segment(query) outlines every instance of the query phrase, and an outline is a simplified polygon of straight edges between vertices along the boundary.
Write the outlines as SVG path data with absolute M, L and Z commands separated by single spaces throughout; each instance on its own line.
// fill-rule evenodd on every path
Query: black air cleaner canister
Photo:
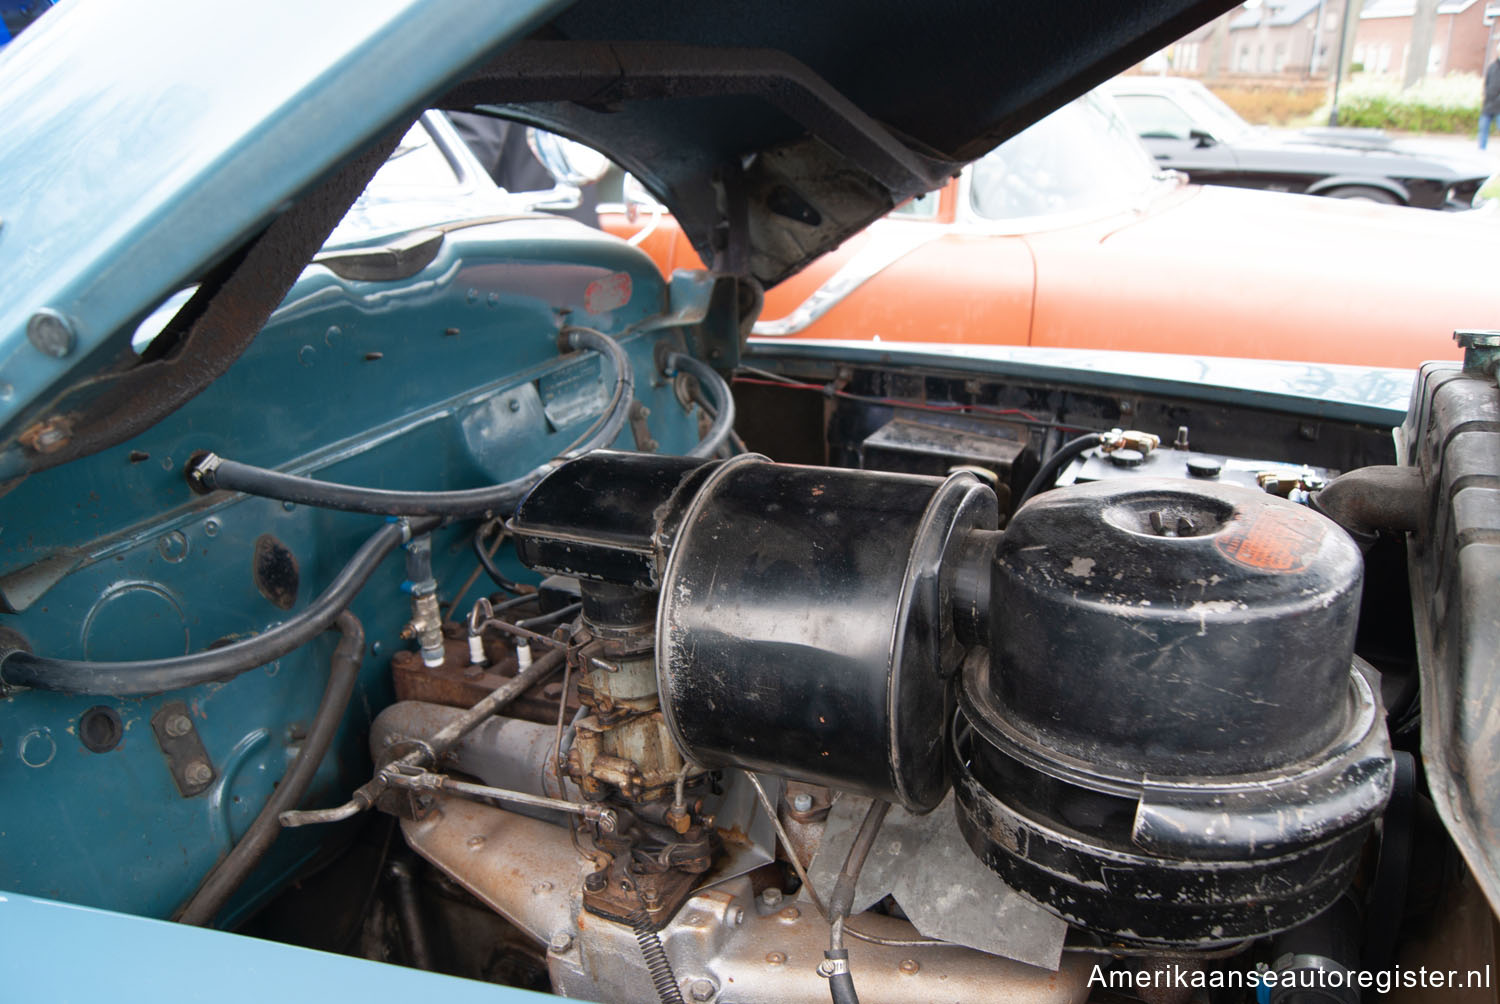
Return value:
M 1336 525 L 1306 508 L 1251 489 L 1173 480 L 1129 479 L 1054 490 L 1021 509 L 1006 532 L 992 563 L 989 659 L 974 658 L 965 666 L 957 746 L 960 823 L 974 851 L 1016 887 L 1069 920 L 1119 939 L 1150 943 L 1199 944 L 1247 938 L 1290 926 L 1326 907 L 1347 883 L 1369 824 L 1388 798 L 1392 765 L 1377 689 L 1352 657 L 1363 565 L 1358 549 Z
M 692 759 L 706 766 L 736 766 L 772 772 L 884 798 L 920 812 L 936 805 L 949 788 L 945 735 L 953 712 L 953 684 L 961 655 L 952 626 L 951 583 L 944 573 L 972 530 L 994 530 L 998 507 L 993 493 L 969 473 L 940 478 L 772 464 L 743 456 L 727 462 L 706 480 L 680 522 L 663 579 L 657 627 L 658 674 L 664 710 L 674 737 Z
M 973 641 L 977 590 L 964 589 L 985 566 L 971 557 L 976 537 L 992 542 L 999 515 L 995 494 L 970 473 L 937 477 L 775 464 L 755 454 L 720 462 L 598 451 L 564 465 L 536 485 L 510 523 L 520 558 L 534 568 L 628 588 L 632 602 L 654 603 L 656 664 L 662 714 L 682 753 L 703 766 L 762 770 L 887 799 L 919 812 L 936 806 L 949 788 L 947 737 L 965 638 Z M 600 590 L 585 586 L 584 622 L 598 632 L 588 599 Z

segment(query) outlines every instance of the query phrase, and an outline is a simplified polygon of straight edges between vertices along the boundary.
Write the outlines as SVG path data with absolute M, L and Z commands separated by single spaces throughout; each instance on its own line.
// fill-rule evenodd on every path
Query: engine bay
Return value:
M 1424 716 L 1403 534 L 1418 526 L 1422 480 L 1378 421 L 972 371 L 758 351 L 736 366 L 736 323 L 712 313 L 723 292 L 700 286 L 691 325 L 614 316 L 614 333 L 534 311 L 519 280 L 491 306 L 458 281 L 433 308 L 439 334 L 382 327 L 369 302 L 352 298 L 314 323 L 285 310 L 222 382 L 129 445 L 25 479 L 6 498 L 58 546 L 12 552 L 0 589 L 8 608 L 0 747 L 17 755 L 3 834 L 4 887 L 584 999 L 740 1002 L 837 999 L 1061 1001 L 1137 999 L 1118 979 L 1174 966 L 1216 981 L 1213 1000 L 1251 1000 L 1265 975 L 1388 969 L 1451 921 L 1453 902 L 1479 893 L 1439 822 L 1418 761 Z M 216 422 L 216 408 L 331 362 L 349 406 L 345 431 L 316 423 L 299 396 L 269 394 L 247 422 Z M 515 314 L 505 377 L 474 384 L 461 318 L 496 308 Z M 393 425 L 386 362 L 434 374 Z M 61 818 L 74 854 L 37 856 Z M 302 458 L 267 456 L 265 419 Z M 485 267 L 478 243 L 448 250 L 465 270 Z M 121 492 L 75 495 L 107 470 Z M 1439 368 L 1461 390 L 1483 378 Z

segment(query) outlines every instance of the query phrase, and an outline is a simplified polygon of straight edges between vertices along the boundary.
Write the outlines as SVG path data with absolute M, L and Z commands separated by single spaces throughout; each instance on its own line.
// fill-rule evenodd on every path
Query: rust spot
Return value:
M 289 610 L 295 605 L 300 583 L 300 573 L 298 563 L 292 551 L 282 542 L 271 534 L 263 534 L 255 541 L 252 576 L 259 592 L 280 609 Z

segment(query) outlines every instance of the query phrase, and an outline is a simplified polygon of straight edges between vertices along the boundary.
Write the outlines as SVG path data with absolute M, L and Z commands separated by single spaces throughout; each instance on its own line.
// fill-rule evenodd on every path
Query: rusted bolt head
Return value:
M 796 921 L 800 916 L 800 911 L 797 907 L 789 906 L 779 912 L 779 917 L 786 921 Z
M 769 964 L 774 965 L 781 965 L 786 963 L 787 957 L 785 953 L 777 951 L 769 952 L 765 957 L 765 961 Z
M 799 792 L 792 797 L 791 802 L 793 810 L 800 813 L 804 813 L 810 811 L 813 806 L 813 798 L 809 793 L 803 792 Z
M 486 842 L 486 837 L 480 834 L 476 834 L 469 837 L 466 842 L 467 846 L 473 850 L 477 850 L 483 847 Z
M 915 959 L 905 959 L 900 962 L 898 969 L 903 973 L 909 975 L 918 973 L 920 969 L 920 965 Z
M 176 714 L 169 717 L 164 724 L 164 730 L 169 737 L 178 738 L 186 735 L 193 730 L 190 719 L 182 714 Z
M 586 876 L 584 881 L 585 889 L 591 892 L 599 892 L 604 889 L 607 880 L 605 874 L 601 871 L 597 871 Z
M 706 1002 L 712 1000 L 717 991 L 717 987 L 710 979 L 701 978 L 693 981 L 689 989 L 692 1000 L 699 1002 Z
M 569 950 L 573 944 L 573 937 L 567 931 L 558 931 L 552 937 L 549 942 L 549 949 L 555 953 L 563 953 Z
M 184 771 L 184 778 L 188 783 L 196 786 L 208 784 L 213 778 L 213 769 L 206 763 L 198 759 L 190 763 Z

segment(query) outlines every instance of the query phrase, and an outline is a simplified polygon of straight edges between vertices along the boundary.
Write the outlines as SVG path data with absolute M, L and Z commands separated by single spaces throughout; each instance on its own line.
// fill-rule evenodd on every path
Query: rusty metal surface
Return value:
M 483 639 L 487 662 L 483 667 L 471 666 L 464 627 L 451 621 L 444 624 L 444 663 L 436 667 L 424 667 L 419 653 L 413 650 L 400 650 L 393 654 L 391 660 L 392 681 L 398 701 L 418 701 L 455 707 L 468 708 L 516 675 L 518 666 L 514 648 L 497 632 L 487 632 Z M 511 703 L 506 710 L 508 716 L 544 724 L 555 724 L 562 685 L 559 679 L 553 679 L 541 684 Z M 567 717 L 571 718 L 578 706 L 576 681 L 569 681 Z
M 448 803 L 421 822 L 403 821 L 403 834 L 414 849 L 470 892 L 548 948 L 548 964 L 556 992 L 575 998 L 605 1002 L 634 1002 L 654 999 L 654 992 L 630 927 L 580 911 L 579 894 L 588 864 L 573 849 L 566 829 L 498 809 L 467 803 Z M 748 877 L 739 877 L 693 895 L 660 934 L 683 990 L 704 979 L 737 1004 L 827 1001 L 828 985 L 816 970 L 827 944 L 827 925 L 808 904 L 760 905 Z M 943 946 L 886 947 L 855 941 L 849 947 L 856 984 L 868 1000 L 894 1004 L 996 1000 L 1016 1004 L 1083 1004 L 1092 959 L 1070 955 L 1056 973 L 963 948 Z M 888 938 L 913 938 L 912 926 L 892 918 L 865 915 L 855 921 L 862 931 Z
M 164 705 L 150 718 L 151 726 L 179 792 L 186 799 L 206 792 L 218 776 L 194 723 L 188 705 L 178 700 Z

